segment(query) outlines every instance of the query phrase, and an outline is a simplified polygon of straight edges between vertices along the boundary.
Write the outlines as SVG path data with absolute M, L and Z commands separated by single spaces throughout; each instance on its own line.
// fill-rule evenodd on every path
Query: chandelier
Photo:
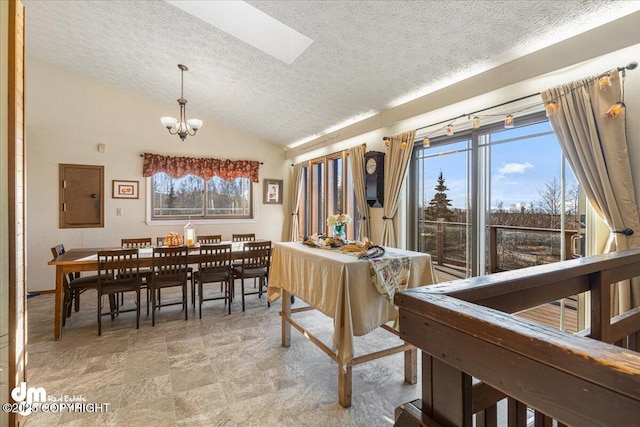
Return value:
M 192 136 L 203 126 L 203 121 L 198 119 L 192 119 L 186 120 L 186 106 L 187 100 L 183 97 L 184 85 L 184 72 L 189 70 L 186 66 L 178 63 L 178 67 L 181 71 L 181 97 L 177 100 L 180 110 L 179 119 L 172 117 L 161 117 L 160 121 L 168 130 L 170 134 L 174 135 L 177 134 L 183 142 L 188 135 Z

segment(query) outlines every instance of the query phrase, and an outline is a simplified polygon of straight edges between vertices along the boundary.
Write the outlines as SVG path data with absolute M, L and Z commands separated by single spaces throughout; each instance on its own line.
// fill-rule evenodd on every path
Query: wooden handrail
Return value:
M 441 295 L 423 295 L 423 309 L 418 313 L 401 307 L 400 322 L 401 338 L 460 371 L 472 376 L 558 420 L 571 425 L 628 425 L 628 414 L 640 414 L 640 354 L 632 351 L 586 338 L 575 336 L 467 302 Z
M 403 339 L 423 350 L 423 396 L 418 405 L 422 417 L 443 425 L 471 425 L 473 413 L 483 414 L 479 424 L 495 419 L 495 402 L 505 394 L 512 400 L 510 417 L 522 419 L 522 408 L 529 406 L 536 409 L 536 417 L 549 416 L 569 425 L 632 425 L 640 420 L 630 420 L 629 415 L 640 413 L 640 330 L 640 307 L 613 318 L 610 314 L 610 284 L 640 275 L 640 248 L 602 255 L 407 290 L 396 294 L 395 303 L 400 309 L 400 334 Z M 585 337 L 585 333 L 573 335 L 508 314 L 588 290 L 591 290 L 592 320 L 588 334 L 595 339 Z M 403 426 L 417 407 L 396 417 Z M 471 376 L 481 380 L 485 387 L 470 386 Z M 610 344 L 616 343 L 629 349 Z
M 423 294 L 440 294 L 447 295 L 511 313 L 590 290 L 590 274 L 599 273 L 603 271 L 613 271 L 626 267 L 638 270 L 640 276 L 640 248 L 590 257 L 580 258 L 562 262 L 535 266 L 526 268 L 447 282 L 440 284 L 410 289 L 398 295 L 411 295 L 418 299 Z M 634 276 L 627 273 L 616 272 L 611 282 Z M 552 283 L 554 288 L 549 287 Z

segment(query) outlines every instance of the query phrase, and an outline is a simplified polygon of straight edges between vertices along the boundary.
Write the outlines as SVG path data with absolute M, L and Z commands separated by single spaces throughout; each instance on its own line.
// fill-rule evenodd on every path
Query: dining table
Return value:
M 121 247 L 104 247 L 102 248 L 72 248 L 48 262 L 48 264 L 56 267 L 55 307 L 54 312 L 54 340 L 60 340 L 62 336 L 62 324 L 64 289 L 64 276 L 69 273 L 81 272 L 98 271 L 98 266 L 97 253 L 101 250 L 121 249 Z M 154 245 L 138 248 L 139 255 L 138 262 L 139 268 L 151 267 L 153 262 L 152 256 Z M 232 259 L 237 260 L 242 259 L 243 255 L 243 247 L 246 242 L 239 242 L 223 241 L 218 244 L 232 244 Z M 188 247 L 188 264 L 196 264 L 200 262 L 202 258 L 199 249 L 200 245 L 196 244 Z M 265 241 L 256 238 L 256 242 Z
M 299 242 L 280 242 L 274 244 L 267 291 L 268 300 L 273 302 L 282 297 L 281 310 L 282 346 L 289 347 L 291 342 L 291 325 L 300 332 L 338 364 L 338 401 L 344 408 L 351 405 L 352 366 L 400 352 L 405 352 L 405 381 L 415 385 L 417 378 L 417 350 L 411 345 L 402 341 L 397 346 L 362 355 L 355 355 L 354 337 L 365 335 L 380 327 L 397 335 L 396 327 L 398 311 L 393 302 L 393 295 L 396 291 L 435 283 L 435 275 L 430 254 L 392 248 L 379 248 L 383 254 L 375 258 L 365 259 L 336 249 L 309 246 Z M 308 310 L 317 310 L 332 319 L 334 327 L 331 346 L 324 343 L 294 319 L 293 314 Z M 303 307 L 291 308 L 291 295 L 309 304 Z

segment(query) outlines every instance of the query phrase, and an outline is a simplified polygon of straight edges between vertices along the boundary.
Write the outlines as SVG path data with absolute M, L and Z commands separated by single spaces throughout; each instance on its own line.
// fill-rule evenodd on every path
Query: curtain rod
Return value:
M 471 116 L 475 114 L 506 105 L 511 103 L 516 102 L 540 95 L 540 92 L 528 95 L 512 100 L 488 107 L 475 111 L 468 113 L 462 114 L 458 116 L 448 119 L 417 128 L 416 127 L 416 131 L 446 123 L 452 122 L 458 119 Z M 635 62 L 631 62 L 625 66 L 617 67 L 617 71 L 632 70 L 637 69 L 638 63 L 634 61 Z M 387 140 L 391 137 L 385 136 L 381 139 Z
M 144 157 L 144 155 L 142 152 L 140 155 L 139 153 L 139 157 L 142 157 L 140 158 Z M 260 166 L 261 165 L 265 164 L 263 162 L 259 162 Z

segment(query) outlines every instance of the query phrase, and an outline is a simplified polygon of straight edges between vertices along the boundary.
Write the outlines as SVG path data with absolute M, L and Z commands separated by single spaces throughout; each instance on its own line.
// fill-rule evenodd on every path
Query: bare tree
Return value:
M 573 183 L 568 190 L 566 196 L 566 204 L 567 224 L 567 228 L 572 229 L 579 229 L 579 186 Z
M 538 193 L 541 199 L 536 200 L 535 203 L 538 208 L 540 213 L 545 214 L 546 220 L 544 226 L 550 228 L 559 228 L 559 223 L 561 211 L 561 187 L 560 183 L 556 177 L 554 177 L 549 181 L 547 182 L 542 190 L 538 189 Z

